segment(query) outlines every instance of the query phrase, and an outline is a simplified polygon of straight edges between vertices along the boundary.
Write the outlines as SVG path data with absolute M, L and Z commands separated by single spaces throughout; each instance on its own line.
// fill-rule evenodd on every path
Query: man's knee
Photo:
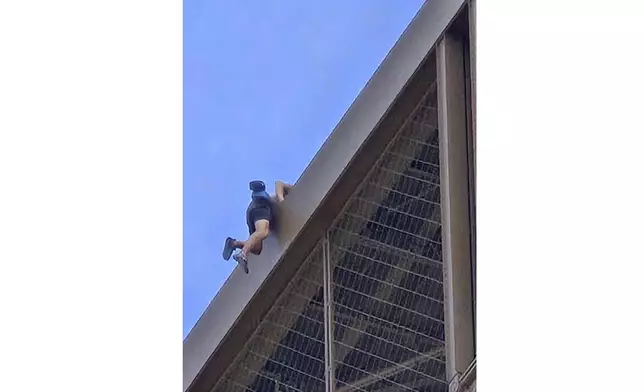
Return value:
M 270 225 L 268 220 L 260 220 L 256 222 L 255 223 L 255 232 L 257 236 L 262 238 L 263 239 L 267 237 L 268 237 L 270 229 Z
M 257 235 L 263 239 L 267 238 L 269 234 L 270 230 L 269 230 L 268 226 L 267 226 L 260 229 L 256 230 Z

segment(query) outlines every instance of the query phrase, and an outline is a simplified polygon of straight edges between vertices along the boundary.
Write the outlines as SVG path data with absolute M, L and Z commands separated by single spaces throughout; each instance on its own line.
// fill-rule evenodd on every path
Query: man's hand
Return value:
M 284 201 L 285 197 L 285 196 L 293 186 L 289 184 L 287 184 L 281 181 L 276 181 L 275 185 L 276 197 L 277 201 L 280 203 Z

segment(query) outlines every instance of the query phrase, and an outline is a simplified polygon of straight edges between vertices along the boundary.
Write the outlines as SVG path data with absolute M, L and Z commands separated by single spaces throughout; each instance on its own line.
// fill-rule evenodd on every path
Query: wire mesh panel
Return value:
M 260 392 L 309 392 L 324 391 L 324 366 L 325 362 L 323 294 L 322 281 L 322 248 L 318 245 L 309 256 L 290 284 L 273 306 L 238 357 L 213 390 L 217 392 L 251 391 Z
M 436 88 L 434 82 L 363 184 L 351 198 L 345 210 L 331 229 L 329 234 L 331 261 L 333 265 L 333 332 L 336 391 L 424 391 L 447 392 L 445 376 L 440 190 L 438 130 L 436 104 Z

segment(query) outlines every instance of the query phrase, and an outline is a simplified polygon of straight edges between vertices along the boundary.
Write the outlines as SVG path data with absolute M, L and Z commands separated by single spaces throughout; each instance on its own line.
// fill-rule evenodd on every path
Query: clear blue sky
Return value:
M 220 255 L 225 236 L 243 237 L 247 234 L 245 211 L 249 201 L 248 182 L 254 179 L 264 180 L 271 190 L 276 179 L 292 182 L 296 180 L 421 6 L 423 0 L 184 0 L 184 188 L 183 333 L 185 337 L 235 267 L 235 261 L 225 262 Z

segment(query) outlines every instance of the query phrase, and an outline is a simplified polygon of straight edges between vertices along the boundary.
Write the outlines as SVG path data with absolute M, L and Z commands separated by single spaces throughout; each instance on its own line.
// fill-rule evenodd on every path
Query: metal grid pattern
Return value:
M 322 276 L 322 248 L 319 244 L 307 259 L 297 274 L 261 323 L 244 349 L 213 390 L 217 392 L 253 391 L 258 392 L 309 392 L 324 391 L 324 370 L 325 360 L 323 299 Z
M 375 168 L 349 202 L 346 209 L 330 231 L 330 250 L 333 269 L 334 364 L 337 391 L 424 391 L 447 392 L 445 374 L 441 230 L 440 175 L 435 82 L 386 150 Z

